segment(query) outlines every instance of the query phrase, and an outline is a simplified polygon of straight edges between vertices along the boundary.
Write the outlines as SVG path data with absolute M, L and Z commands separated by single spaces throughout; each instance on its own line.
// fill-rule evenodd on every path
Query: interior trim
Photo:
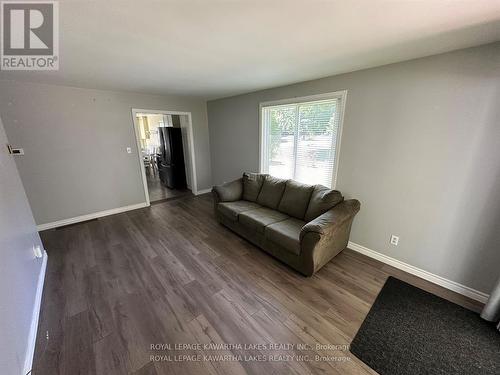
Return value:
M 150 206 L 147 202 L 142 202 L 142 203 L 126 206 L 116 208 L 112 209 L 79 216 L 48 223 L 37 225 L 37 230 L 40 231 L 51 229 L 63 226 L 77 223 L 94 219 L 133 210 L 142 208 Z
M 473 299 L 482 303 L 486 303 L 488 299 L 489 295 L 480 291 L 474 289 L 424 270 L 378 252 L 353 242 L 349 241 L 348 248 L 352 250 L 404 271 L 428 281 Z
M 32 318 L 26 351 L 24 365 L 24 369 L 23 374 L 28 374 L 32 369 L 34 355 L 36 343 L 38 326 L 43 292 L 44 283 L 47 265 L 48 255 L 44 250 L 42 261 L 42 265 L 37 283 L 37 287 L 35 299 L 35 304 L 33 310 Z
M 212 188 L 208 188 L 206 189 L 199 190 L 195 193 L 193 194 L 195 195 L 199 195 L 209 193 L 212 191 Z

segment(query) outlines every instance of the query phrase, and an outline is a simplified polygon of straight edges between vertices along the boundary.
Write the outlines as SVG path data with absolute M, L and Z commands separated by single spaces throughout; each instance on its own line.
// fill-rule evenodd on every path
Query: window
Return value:
M 325 95 L 296 99 L 292 102 L 288 101 L 265 103 L 261 104 L 261 171 L 277 177 L 294 179 L 307 184 L 320 184 L 330 187 L 334 187 L 336 183 L 336 175 L 341 132 L 343 107 L 345 103 L 346 92 L 339 92 Z

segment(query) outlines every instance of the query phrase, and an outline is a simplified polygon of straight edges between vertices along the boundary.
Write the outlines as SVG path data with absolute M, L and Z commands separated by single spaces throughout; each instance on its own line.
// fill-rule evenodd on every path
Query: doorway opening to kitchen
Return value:
M 145 196 L 147 203 L 162 201 L 196 193 L 196 184 L 192 133 L 191 112 L 180 112 L 133 109 L 135 133 L 138 147 L 140 164 L 144 185 Z

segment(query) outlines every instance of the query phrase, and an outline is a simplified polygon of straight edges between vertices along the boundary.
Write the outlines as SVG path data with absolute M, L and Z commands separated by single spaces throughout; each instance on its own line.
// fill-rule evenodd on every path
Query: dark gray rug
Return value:
M 479 315 L 462 307 L 392 277 L 389 277 L 353 341 L 350 350 L 353 354 L 381 375 L 410 375 L 437 374 L 472 375 L 477 374 L 500 375 L 500 333 L 496 330 L 494 325 L 482 320 Z

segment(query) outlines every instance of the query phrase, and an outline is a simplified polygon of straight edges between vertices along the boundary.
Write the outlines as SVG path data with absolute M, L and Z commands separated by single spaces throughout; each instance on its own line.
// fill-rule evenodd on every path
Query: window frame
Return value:
M 340 154 L 345 108 L 347 97 L 347 89 L 338 91 L 320 94 L 269 101 L 259 103 L 259 173 L 267 173 L 266 166 L 267 145 L 264 143 L 267 142 L 267 134 L 265 134 L 264 118 L 263 113 L 264 108 L 268 107 L 291 104 L 299 104 L 321 100 L 336 99 L 340 99 L 340 103 L 338 117 L 338 125 L 334 169 L 331 178 L 331 189 L 335 189 L 338 181 L 337 178 L 340 161 Z

